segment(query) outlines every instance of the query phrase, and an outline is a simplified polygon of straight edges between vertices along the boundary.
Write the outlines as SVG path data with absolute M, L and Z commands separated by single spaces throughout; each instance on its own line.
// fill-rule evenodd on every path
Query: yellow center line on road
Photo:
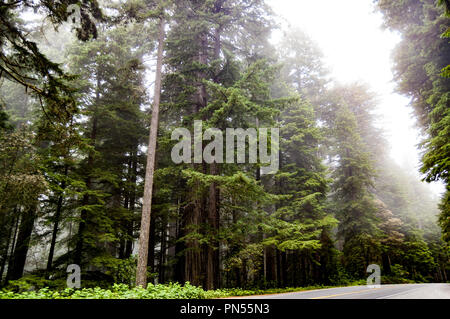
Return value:
M 322 299 L 336 297 L 346 295 L 355 294 L 365 292 L 378 290 L 384 288 L 370 288 L 372 289 L 368 289 L 359 291 L 350 292 L 346 293 L 335 294 L 333 295 L 323 296 L 311 298 L 308 299 Z

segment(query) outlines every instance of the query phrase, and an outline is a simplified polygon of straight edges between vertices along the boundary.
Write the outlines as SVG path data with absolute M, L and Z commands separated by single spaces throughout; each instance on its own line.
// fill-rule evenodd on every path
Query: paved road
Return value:
M 336 288 L 281 294 L 245 297 L 248 299 L 450 299 L 450 284 L 413 284 L 409 285 L 383 285 L 379 288 L 369 288 L 366 286 L 359 286 Z

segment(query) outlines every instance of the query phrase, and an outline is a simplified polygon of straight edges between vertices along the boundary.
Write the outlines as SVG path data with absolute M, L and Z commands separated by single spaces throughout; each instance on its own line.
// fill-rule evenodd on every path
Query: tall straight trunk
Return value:
M 186 242 L 185 267 L 185 280 L 196 286 L 200 286 L 203 285 L 202 278 L 202 251 L 198 240 L 194 238 L 195 239 L 188 239 Z M 186 225 L 185 230 L 187 234 L 200 231 L 199 226 L 200 228 L 203 207 L 201 199 L 194 199 L 194 203 L 190 204 L 186 209 Z
M 390 260 L 389 255 L 386 253 L 382 253 L 381 255 L 383 267 L 383 271 L 385 274 L 389 274 L 391 273 Z
M 219 284 L 219 241 L 214 237 L 207 247 L 207 254 L 206 289 L 212 290 L 218 288 Z M 210 185 L 209 194 L 208 219 L 208 223 L 213 232 L 213 237 L 217 236 L 217 233 L 219 229 L 220 218 L 218 205 L 219 197 L 217 186 L 214 182 Z M 211 166 L 211 175 L 217 175 L 217 164 L 213 163 Z
M 164 283 L 165 279 L 165 266 L 166 254 L 167 236 L 166 229 L 167 225 L 167 221 L 164 217 L 162 223 L 160 248 L 159 263 L 159 283 Z
M 206 285 L 206 289 L 211 290 L 219 288 L 220 278 L 220 253 L 219 249 L 220 245 L 217 239 L 213 238 L 212 242 L 207 246 L 207 254 Z M 209 225 L 213 232 L 213 237 L 216 237 L 219 230 L 220 224 L 219 201 L 220 199 L 218 189 L 216 183 L 212 183 L 210 186 L 209 193 L 208 220 Z M 214 44 L 214 59 L 216 60 L 220 59 L 221 47 L 221 39 L 222 27 L 220 26 L 215 29 Z M 212 163 L 210 166 L 210 175 L 219 175 L 219 168 L 217 163 Z M 216 0 L 214 11 L 217 14 L 222 10 L 223 0 Z
M 155 254 L 156 234 L 156 230 L 155 226 L 156 222 L 155 223 L 156 218 L 151 218 L 150 225 L 149 245 L 148 260 L 148 267 L 150 267 L 151 274 L 155 272 Z
M 122 235 L 120 239 L 119 250 L 119 259 L 126 259 L 126 249 L 128 228 L 129 221 L 125 217 L 125 221 L 121 222 L 122 230 Z M 131 191 L 128 187 L 128 186 L 123 188 L 124 200 L 123 208 L 127 210 L 129 210 L 130 205 L 130 201 Z M 132 174 L 132 160 L 133 154 L 134 153 L 130 152 L 130 156 L 128 160 L 127 167 L 128 174 L 127 175 L 127 182 L 129 183 L 131 182 Z
M 301 282 L 302 286 L 305 286 L 306 284 L 307 279 L 306 270 L 306 264 L 305 259 L 306 257 L 304 253 L 302 251 L 301 256 Z
M 276 257 L 276 266 L 277 286 L 280 287 L 282 286 L 282 277 L 281 266 L 282 268 L 281 262 L 282 264 L 281 258 L 281 254 L 280 250 L 276 249 L 275 255 Z
M 1 263 L 0 268 L 0 284 L 1 284 L 5 268 L 7 260 L 8 260 L 8 253 L 12 235 L 13 227 L 10 227 L 7 234 L 7 240 L 3 254 Z M 15 216 L 17 211 L 17 207 L 15 207 L 14 210 L 13 214 L 12 225 L 11 226 L 15 224 L 15 220 L 16 218 Z
M 143 205 L 139 243 L 138 263 L 136 275 L 136 286 L 147 287 L 147 270 L 148 254 L 149 236 L 151 216 L 151 206 L 153 190 L 153 184 L 155 165 L 156 146 L 159 118 L 159 111 L 161 92 L 161 84 L 163 57 L 163 49 L 165 37 L 165 19 L 162 13 L 160 18 L 159 25 L 158 48 L 155 84 L 154 103 L 152 111 L 152 116 L 147 157 L 147 162 L 144 191 Z
M 234 268 L 234 276 L 235 282 L 234 287 L 242 288 L 241 275 L 241 268 L 236 266 Z M 240 248 L 238 243 L 232 243 L 230 248 L 228 251 L 228 257 L 232 256 L 238 252 Z M 234 209 L 232 209 L 232 223 L 234 226 L 237 222 L 239 215 L 238 217 L 238 212 Z M 235 207 L 233 199 L 231 197 L 231 207 Z M 232 279 L 232 275 L 231 272 L 228 276 L 228 278 Z M 228 280 L 227 287 L 230 287 L 230 280 Z
M 13 236 L 10 250 L 8 262 L 8 269 L 12 268 L 13 262 L 13 257 L 15 248 L 17 241 L 17 234 L 19 225 L 20 217 L 21 216 L 17 216 L 15 219 L 14 233 Z M 20 208 L 17 213 L 20 214 Z
M 185 220 L 186 222 L 185 215 L 186 211 L 184 207 L 180 207 L 180 204 L 182 201 L 181 197 L 178 201 L 178 206 L 179 206 L 177 218 L 176 227 L 176 239 L 175 250 L 176 262 L 174 271 L 175 275 L 175 281 L 181 282 L 185 282 L 185 256 L 183 253 L 186 247 L 184 241 L 180 240 L 185 234 Z
M 196 238 L 187 240 L 186 244 L 185 265 L 185 279 L 194 285 L 206 287 L 206 277 L 204 274 L 207 268 L 207 252 L 205 255 L 206 246 L 200 244 Z M 191 203 L 186 209 L 186 224 L 185 230 L 187 234 L 201 231 L 200 227 L 202 223 L 206 222 L 208 215 L 205 216 L 205 202 L 208 196 L 207 194 L 199 194 L 194 190 L 191 195 Z M 193 114 L 199 113 L 207 104 L 207 93 L 205 84 L 203 82 L 206 78 L 206 74 L 202 71 L 197 71 L 197 91 L 194 96 L 195 103 L 193 105 Z M 207 57 L 208 41 L 206 32 L 198 35 L 199 49 L 198 55 L 195 57 L 197 62 L 201 65 L 207 65 L 208 61 Z M 204 161 L 202 164 L 196 163 L 194 169 L 205 174 L 208 172 Z M 194 144 L 194 134 L 191 134 L 192 144 Z M 194 186 L 195 190 L 201 186 Z
M 74 263 L 81 266 L 82 260 L 82 255 L 84 247 L 84 234 L 86 227 L 88 216 L 87 210 L 83 209 L 80 214 L 80 219 L 77 236 L 77 240 L 74 255 Z M 90 199 L 89 195 L 85 194 L 82 199 L 82 206 L 85 206 L 89 204 Z M 89 174 L 86 179 L 86 187 L 89 191 L 92 186 L 92 180 Z M 92 167 L 93 163 L 93 156 L 89 154 L 88 161 L 88 167 Z M 96 118 L 94 121 L 94 127 L 93 131 L 95 132 L 97 122 Z
M 54 253 L 56 244 L 57 234 L 61 217 L 63 200 L 63 193 L 66 187 L 66 180 L 64 179 L 61 184 L 61 187 L 62 191 L 58 198 L 58 200 L 56 210 L 54 217 L 54 225 L 52 233 L 52 237 L 50 245 L 46 271 L 47 271 L 47 276 L 50 271 L 51 271 L 52 267 Z M 64 165 L 64 177 L 67 177 L 68 171 L 68 165 Z
M 8 258 L 8 253 L 9 240 L 6 247 L 3 253 L 3 254 L 0 267 L 0 287 L 2 280 L 4 271 L 6 266 L 6 262 Z
M 8 253 L 10 241 L 11 231 L 12 233 L 12 228 L 10 228 L 8 233 L 8 237 L 7 241 L 3 254 L 1 261 L 0 270 L 0 286 L 2 281 L 4 271 L 6 266 L 6 262 L 8 258 Z
M 14 252 L 12 262 L 12 267 L 8 269 L 6 280 L 14 280 L 18 279 L 22 277 L 25 265 L 30 242 L 36 216 L 36 206 L 30 208 L 22 214 L 21 222 L 19 228 L 19 232 L 17 238 L 17 243 Z
M 287 253 L 285 252 L 281 252 L 281 261 L 280 259 L 281 267 L 281 283 L 283 287 L 286 286 L 287 282 Z
M 245 258 L 242 263 L 242 268 L 241 275 L 242 277 L 241 281 L 244 288 L 247 288 L 248 278 L 247 264 L 247 260 Z
M 300 286 L 299 262 L 299 253 L 298 251 L 294 251 L 292 258 L 292 266 L 294 270 L 293 276 L 294 286 Z
M 235 270 L 236 283 L 236 287 L 241 288 L 242 288 L 241 273 L 240 268 L 236 267 Z
M 267 269 L 268 264 L 267 263 L 267 249 L 265 246 L 263 249 L 263 276 L 264 282 L 267 282 L 268 277 L 267 274 L 268 274 Z M 263 234 L 263 239 L 265 239 L 265 234 Z
M 443 264 L 439 267 L 441 267 L 443 276 L 443 282 L 447 282 L 448 280 L 446 270 L 446 266 L 447 265 Z
M 134 218 L 135 205 L 136 201 L 136 193 L 137 171 L 137 146 L 133 154 L 132 165 L 132 170 L 131 183 L 133 186 L 130 191 L 129 202 L 129 210 Z M 128 223 L 127 228 L 127 233 L 128 237 L 125 248 L 125 258 L 129 258 L 131 256 L 133 248 L 134 223 L 133 217 Z
M 125 234 L 122 234 L 119 245 L 119 259 L 123 259 L 127 258 L 125 257 L 126 245 L 127 241 L 125 237 Z M 127 189 L 124 193 L 124 203 L 123 208 L 127 210 L 129 209 L 129 193 L 130 193 Z M 123 228 L 123 231 L 128 229 L 128 221 L 126 220 L 120 224 Z M 130 164 L 129 167 L 130 169 Z
M 77 236 L 77 240 L 74 255 L 74 263 L 78 265 L 82 265 L 82 257 L 84 246 L 84 234 L 86 226 L 88 219 L 88 210 L 83 209 L 80 214 L 80 219 Z M 100 76 L 98 70 L 97 71 L 96 80 L 97 84 L 96 91 L 96 97 L 94 109 L 92 128 L 90 136 L 90 142 L 92 147 L 95 147 L 97 136 L 97 131 L 98 123 L 97 112 L 96 108 L 100 101 L 100 84 L 101 86 Z M 91 172 L 94 165 L 94 161 L 93 152 L 90 151 L 88 155 L 88 172 L 85 181 L 87 191 L 92 189 L 92 179 Z M 90 201 L 90 198 L 88 194 L 85 194 L 82 199 L 82 206 L 88 205 Z

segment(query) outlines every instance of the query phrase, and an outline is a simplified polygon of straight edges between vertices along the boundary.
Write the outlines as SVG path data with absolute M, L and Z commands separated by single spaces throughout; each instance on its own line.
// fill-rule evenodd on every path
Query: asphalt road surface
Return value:
M 366 286 L 359 286 L 336 288 L 316 290 L 281 294 L 268 295 L 245 297 L 245 299 L 330 299 L 450 299 L 450 284 L 406 284 L 404 285 L 383 285 L 379 288 L 370 288 Z

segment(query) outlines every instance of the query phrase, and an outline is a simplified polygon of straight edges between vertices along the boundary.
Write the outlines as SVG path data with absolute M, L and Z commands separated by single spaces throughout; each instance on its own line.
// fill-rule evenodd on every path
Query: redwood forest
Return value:
M 0 0 L 0 298 L 68 298 L 197 299 L 270 294 L 326 288 L 365 285 L 372 264 L 380 271 L 380 285 L 433 284 L 450 283 L 450 2 L 445 0 L 358 0 L 381 25 L 374 32 L 392 35 L 395 41 L 387 68 L 373 56 L 358 56 L 367 67 L 368 78 L 340 79 L 354 71 L 338 71 L 327 49 L 347 36 L 335 38 L 331 30 L 338 27 L 326 19 L 334 10 L 323 4 L 324 41 L 306 29 L 282 14 L 317 1 L 265 0 Z M 401 126 L 400 112 L 417 134 L 408 156 L 396 156 L 410 140 L 400 137 L 396 145 L 393 135 L 410 136 Z M 377 69 L 391 75 L 392 92 L 382 92 L 372 84 Z M 337 3 L 355 22 L 361 19 L 348 0 Z M 357 46 L 367 42 L 387 43 L 361 31 L 362 38 L 351 40 Z M 394 101 L 405 101 L 403 108 Z

